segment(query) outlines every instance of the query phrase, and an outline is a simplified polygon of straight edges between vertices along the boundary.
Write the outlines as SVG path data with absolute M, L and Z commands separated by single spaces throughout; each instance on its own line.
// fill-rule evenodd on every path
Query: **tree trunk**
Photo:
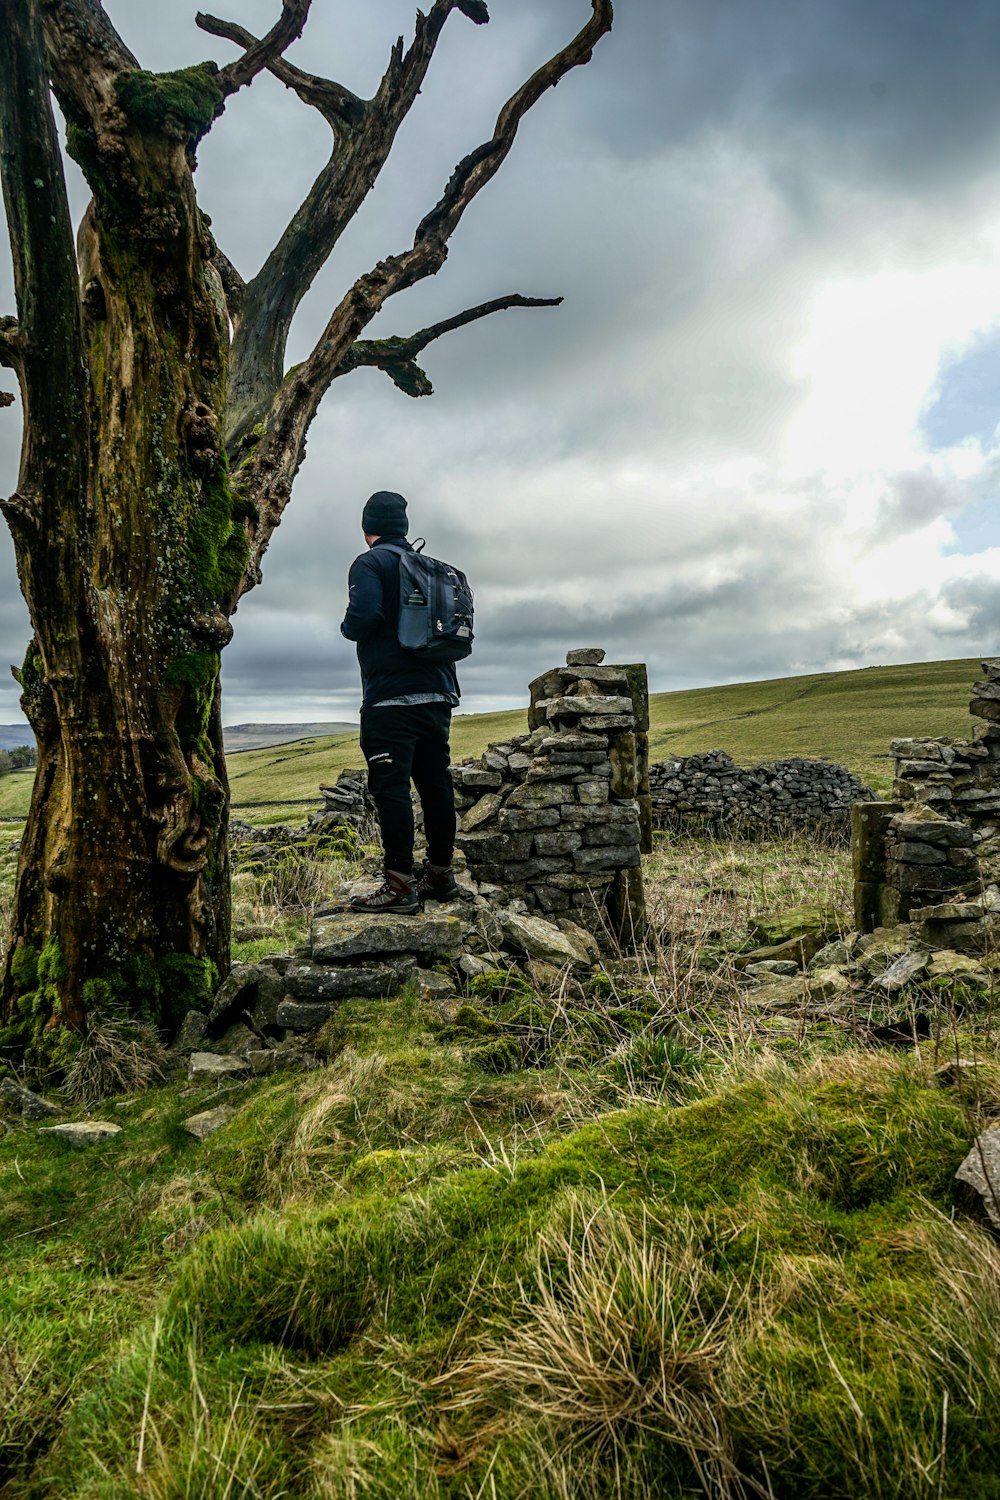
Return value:
M 9 509 L 21 582 L 35 634 L 21 672 L 22 703 L 38 740 L 38 770 L 20 857 L 12 939 L 3 970 L 0 1045 L 26 1054 L 39 1071 L 61 1064 L 88 1023 L 105 1014 L 124 1014 L 169 1028 L 191 1004 L 206 1004 L 229 961 L 227 818 L 228 790 L 221 738 L 219 652 L 233 634 L 227 616 L 246 565 L 249 506 L 233 493 L 220 434 L 227 380 L 228 320 L 211 237 L 198 211 L 193 190 L 190 124 L 164 130 L 162 82 L 136 73 L 136 92 L 118 91 L 128 128 L 128 150 L 115 156 L 85 127 L 69 122 L 69 144 L 96 191 L 79 242 L 84 410 L 53 414 L 63 429 L 72 428 L 76 462 L 49 480 L 36 510 Z M 202 107 L 214 107 L 210 72 L 190 69 L 203 91 Z
M 0 4 L 0 170 L 9 225 L 18 317 L 0 317 L 0 366 L 16 370 L 25 411 L 19 489 L 0 506 L 9 525 L 34 634 L 19 680 L 38 743 L 37 779 L 21 852 L 12 939 L 0 971 L 0 1055 L 27 1056 L 41 1072 L 66 1061 L 80 1032 L 105 1013 L 142 1018 L 168 1029 L 192 1003 L 206 1004 L 228 964 L 228 793 L 221 741 L 218 656 L 232 635 L 228 618 L 241 594 L 260 580 L 260 560 L 288 502 L 311 422 L 331 383 L 363 363 L 381 368 L 411 397 L 432 390 L 416 356 L 443 334 L 507 308 L 555 305 L 559 298 L 499 297 L 403 338 L 364 341 L 360 336 L 390 298 L 441 269 L 462 214 L 505 161 L 524 115 L 573 68 L 585 64 L 612 22 L 611 0 L 591 0 L 591 20 L 503 104 L 491 137 L 461 159 L 436 206 L 417 225 L 412 247 L 382 259 L 347 290 L 305 360 L 286 374 L 283 355 L 294 311 L 368 193 L 420 88 L 443 27 L 454 10 L 479 25 L 489 20 L 484 0 L 433 0 L 406 52 L 398 40 L 381 83 L 370 101 L 288 63 L 281 54 L 302 31 L 310 0 L 282 0 L 280 17 L 260 41 L 236 24 L 199 14 L 198 25 L 244 49 L 234 62 L 153 74 L 142 71 L 98 0 L 3 0 Z M 231 96 L 267 68 L 328 122 L 333 154 L 257 276 L 246 285 L 213 242 L 194 193 L 195 149 Z M 49 100 L 50 85 L 65 115 L 67 149 L 83 170 L 94 196 L 74 254 L 59 145 Z

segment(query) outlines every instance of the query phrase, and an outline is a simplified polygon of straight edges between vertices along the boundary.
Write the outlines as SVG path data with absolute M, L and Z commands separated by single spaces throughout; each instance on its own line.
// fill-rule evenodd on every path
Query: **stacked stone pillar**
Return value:
M 891 803 L 856 803 L 853 810 L 852 846 L 854 862 L 856 923 L 861 931 L 908 921 L 912 913 L 961 896 L 977 896 L 983 883 L 1000 875 L 1000 660 L 983 661 L 984 680 L 974 685 L 970 711 L 978 720 L 971 740 L 944 738 L 894 739 L 895 778 Z
M 459 844 L 482 891 L 498 901 L 520 900 L 529 908 L 609 930 L 628 947 L 644 933 L 646 919 L 640 856 L 651 849 L 652 815 L 648 776 L 648 689 L 644 665 L 605 665 L 602 649 L 569 651 L 566 664 L 543 674 L 530 685 L 529 734 L 490 747 L 475 765 L 454 767 L 457 800 L 462 817 Z

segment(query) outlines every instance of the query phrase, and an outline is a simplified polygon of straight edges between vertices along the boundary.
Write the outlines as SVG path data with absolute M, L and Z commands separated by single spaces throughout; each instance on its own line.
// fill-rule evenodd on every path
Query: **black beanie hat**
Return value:
M 408 530 L 408 523 L 406 513 L 406 500 L 397 492 L 379 491 L 371 495 L 364 507 L 362 518 L 362 530 L 366 535 L 385 537 L 405 537 Z

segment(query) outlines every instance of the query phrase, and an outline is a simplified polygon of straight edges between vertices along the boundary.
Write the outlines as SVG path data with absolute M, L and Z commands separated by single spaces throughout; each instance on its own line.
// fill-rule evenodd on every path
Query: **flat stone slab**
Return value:
M 230 1122 L 238 1111 L 229 1105 L 221 1105 L 213 1109 L 199 1113 L 181 1122 L 181 1128 L 198 1140 L 203 1141 Z
M 989 989 L 993 982 L 991 975 L 975 958 L 950 950 L 941 950 L 931 955 L 928 963 L 927 972 L 931 978 L 944 978 L 951 979 L 978 989 Z
M 282 1006 L 290 998 L 311 1003 L 327 1002 L 349 996 L 365 998 L 384 997 L 400 987 L 412 971 L 411 967 L 399 962 L 333 965 L 298 959 L 286 972 L 285 981 L 287 993 L 277 1010 L 277 1025 L 287 1024 L 280 1020 Z
M 420 956 L 454 953 L 460 946 L 469 925 L 456 916 L 441 913 L 400 916 L 345 912 L 318 917 L 313 921 L 311 937 L 312 956 L 315 963 L 338 963 L 346 960 L 415 952 Z
M 277 1024 L 284 1029 L 303 1033 L 316 1030 L 328 1021 L 338 1007 L 340 1001 L 313 1002 L 301 1001 L 288 997 L 280 1003 L 277 1013 Z
M 321 1060 L 314 1054 L 307 1051 L 288 1048 L 250 1052 L 247 1057 L 252 1073 L 256 1076 L 266 1076 L 283 1070 L 296 1071 L 311 1071 L 321 1066 Z
M 245 1058 L 202 1052 L 194 1052 L 189 1059 L 188 1076 L 190 1080 L 211 1080 L 244 1075 L 247 1071 L 247 1064 Z
M 52 1134 L 73 1147 L 80 1148 L 102 1144 L 112 1139 L 122 1132 L 122 1127 L 111 1122 L 99 1121 L 84 1121 L 39 1127 L 38 1134 Z
M 1000 1229 L 1000 1126 L 987 1130 L 977 1138 L 968 1154 L 957 1169 L 955 1179 L 970 1188 L 979 1196 L 987 1215 L 995 1228 Z

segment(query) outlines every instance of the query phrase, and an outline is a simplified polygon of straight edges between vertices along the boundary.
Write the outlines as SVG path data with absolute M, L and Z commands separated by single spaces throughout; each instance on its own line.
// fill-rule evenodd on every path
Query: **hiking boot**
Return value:
M 417 878 L 415 890 L 420 901 L 430 900 L 446 902 L 464 898 L 464 893 L 455 881 L 453 871 L 450 866 L 442 869 L 436 868 L 425 862 Z
M 366 895 L 353 897 L 350 904 L 353 911 L 375 914 L 388 913 L 408 915 L 420 913 L 420 903 L 414 882 L 392 871 L 387 871 L 382 886 Z

